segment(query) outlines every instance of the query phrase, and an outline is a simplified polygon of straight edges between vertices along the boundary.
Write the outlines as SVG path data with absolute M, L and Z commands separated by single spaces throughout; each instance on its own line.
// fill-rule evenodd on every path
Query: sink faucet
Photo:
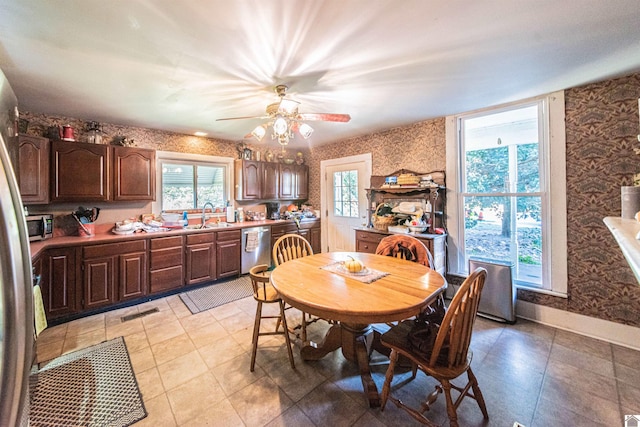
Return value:
M 204 228 L 205 226 L 205 220 L 206 222 L 205 214 L 207 206 L 211 207 L 212 212 L 214 211 L 214 207 L 212 203 L 210 202 L 206 202 L 203 206 L 202 215 L 202 219 L 201 228 Z

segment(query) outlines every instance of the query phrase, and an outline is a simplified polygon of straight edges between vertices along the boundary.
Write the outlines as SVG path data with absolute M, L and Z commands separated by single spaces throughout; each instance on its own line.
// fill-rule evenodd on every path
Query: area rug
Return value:
M 250 278 L 247 274 L 238 278 L 217 283 L 180 294 L 179 296 L 192 313 L 194 314 L 237 300 L 253 295 L 253 290 Z
M 54 427 L 59 426 L 128 426 L 146 417 L 147 415 L 131 365 L 128 352 L 123 338 L 119 337 L 87 348 L 61 356 L 45 364 L 38 370 L 34 370 L 30 376 L 30 393 L 31 405 L 29 418 L 30 426 Z

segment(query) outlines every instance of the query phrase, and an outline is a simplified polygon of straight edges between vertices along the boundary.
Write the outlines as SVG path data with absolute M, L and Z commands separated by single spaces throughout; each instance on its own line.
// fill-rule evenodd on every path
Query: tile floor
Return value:
M 290 369 L 282 336 L 261 338 L 255 372 L 249 372 L 252 327 L 256 303 L 249 297 L 193 316 L 177 295 L 135 306 L 85 318 L 47 329 L 38 340 L 38 360 L 42 361 L 119 336 L 124 336 L 148 414 L 137 426 L 399 426 L 416 424 L 409 416 L 389 402 L 384 412 L 367 407 L 356 368 L 337 351 L 316 362 L 303 362 L 295 349 L 296 371 Z M 490 420 L 485 422 L 474 400 L 466 399 L 458 409 L 460 426 L 490 426 L 511 427 L 516 420 L 527 427 L 569 425 L 592 426 L 623 426 L 624 414 L 640 414 L 640 352 L 519 319 L 515 325 L 505 325 L 478 317 L 473 335 L 474 369 L 487 404 Z M 409 404 L 433 388 L 434 381 L 420 373 L 418 377 L 394 392 Z M 386 365 L 384 357 L 373 352 L 374 379 L 381 390 Z M 448 425 L 442 396 L 428 414 L 439 425 Z M 154 308 L 160 311 L 137 319 L 122 322 L 120 317 Z M 321 336 L 325 326 L 318 322 L 310 328 L 317 338 Z M 410 374 L 400 371 L 394 379 L 394 384 L 402 383 Z

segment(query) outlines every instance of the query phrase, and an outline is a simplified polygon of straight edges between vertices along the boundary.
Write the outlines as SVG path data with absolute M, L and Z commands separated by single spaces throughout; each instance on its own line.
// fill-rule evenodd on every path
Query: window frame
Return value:
M 162 180 L 162 164 L 166 162 L 190 163 L 194 165 L 217 166 L 221 166 L 225 168 L 224 178 L 225 198 L 233 204 L 234 200 L 232 191 L 233 181 L 234 158 L 187 153 L 183 153 L 162 151 L 156 151 L 157 162 L 156 175 L 156 181 L 158 184 L 156 187 L 156 199 L 152 204 L 152 211 L 158 213 L 162 212 L 163 189 Z
M 567 219 L 566 202 L 566 139 L 564 117 L 564 91 L 559 91 L 550 94 L 492 107 L 446 117 L 447 189 L 447 208 L 449 273 L 466 277 L 468 266 L 464 265 L 463 242 L 464 218 L 464 202 L 461 192 L 463 162 L 461 158 L 460 118 L 488 114 L 540 102 L 543 102 L 541 123 L 545 137 L 541 143 L 540 192 L 544 194 L 542 199 L 543 219 L 543 267 L 541 287 L 515 285 L 519 288 L 567 298 L 567 246 L 566 223 Z

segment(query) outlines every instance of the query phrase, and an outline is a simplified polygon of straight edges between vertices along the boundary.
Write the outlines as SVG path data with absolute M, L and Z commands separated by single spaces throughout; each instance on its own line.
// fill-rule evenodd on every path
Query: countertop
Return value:
M 216 227 L 200 229 L 192 229 L 188 228 L 176 229 L 168 231 L 148 232 L 140 232 L 122 235 L 111 233 L 112 228 L 109 224 L 97 225 L 96 234 L 89 237 L 84 237 L 76 235 L 70 236 L 58 236 L 42 241 L 38 241 L 30 243 L 30 249 L 32 258 L 41 253 L 44 249 L 52 247 L 59 247 L 118 242 L 136 239 L 162 237 L 200 233 L 218 231 L 224 231 L 235 230 L 253 227 L 266 226 L 288 223 L 294 223 L 293 219 L 282 219 L 280 220 L 269 220 L 249 221 L 229 223 L 226 227 Z M 301 223 L 309 222 L 315 220 L 319 220 L 319 218 L 310 218 L 301 220 Z
M 622 251 L 622 252 L 640 284 L 640 242 L 636 237 L 640 231 L 640 223 L 634 219 L 625 219 L 618 217 L 605 217 L 604 221 L 616 240 Z

